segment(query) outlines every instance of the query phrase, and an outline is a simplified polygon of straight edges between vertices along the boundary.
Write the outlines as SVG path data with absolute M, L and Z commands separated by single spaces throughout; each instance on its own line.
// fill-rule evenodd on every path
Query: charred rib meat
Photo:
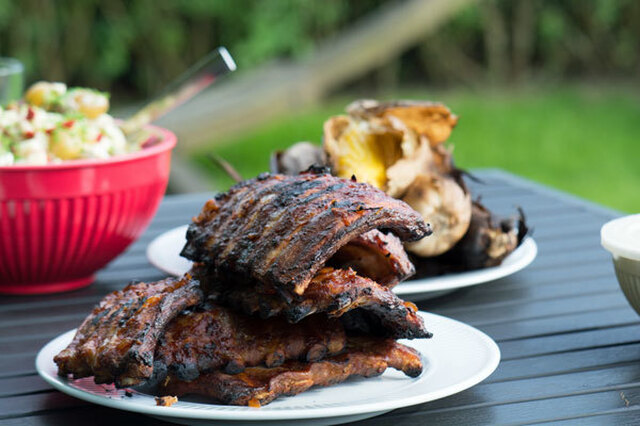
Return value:
M 313 316 L 293 325 L 289 324 L 282 318 L 273 318 L 265 320 L 240 314 L 220 306 L 209 304 L 202 309 L 182 313 L 170 323 L 164 335 L 160 340 L 155 355 L 154 374 L 160 381 L 165 372 L 181 380 L 192 380 L 204 372 L 219 370 L 232 374 L 240 373 L 248 366 L 264 365 L 268 367 L 276 367 L 288 360 L 318 361 L 326 356 L 338 354 L 346 347 L 346 336 L 340 321 L 328 319 L 324 316 Z
M 75 379 L 93 375 L 96 383 L 114 383 L 120 387 L 132 386 L 145 380 L 152 375 L 154 354 L 157 342 L 169 322 L 184 309 L 202 303 L 203 297 L 199 283 L 188 274 L 180 279 L 168 279 L 153 283 L 132 283 L 121 290 L 107 295 L 95 308 L 79 327 L 70 345 L 54 358 L 60 375 L 72 374 Z
M 219 371 L 202 375 L 193 381 L 185 381 L 169 379 L 159 392 L 163 394 L 180 396 L 190 394 L 204 395 L 225 404 L 257 406 L 265 405 L 282 395 L 294 395 L 305 391 L 314 386 L 328 386 L 342 382 L 352 376 L 371 377 L 380 375 L 389 367 L 399 370 L 412 378 L 422 373 L 422 364 L 419 354 L 414 350 L 392 340 L 384 340 L 369 338 L 350 338 L 347 352 L 320 361 L 307 363 L 296 361 L 289 361 L 279 367 L 272 368 L 256 367 L 247 368 L 243 373 L 232 375 Z
M 415 273 L 415 269 L 403 247 L 401 240 L 392 234 L 386 234 L 376 230 L 372 230 L 355 238 L 339 249 L 329 261 L 329 265 L 342 269 L 352 268 L 360 275 L 373 279 L 378 284 L 391 288 Z
M 420 215 L 403 202 L 387 196 L 381 191 L 362 183 L 334 177 L 328 174 L 306 173 L 296 176 L 262 174 L 257 178 L 236 185 L 227 192 L 207 202 L 203 210 L 190 226 L 182 255 L 196 262 L 202 262 L 211 266 L 212 278 L 230 285 L 259 283 L 299 295 L 303 294 L 316 272 L 342 247 L 358 236 L 374 229 L 390 231 L 406 241 L 415 241 L 432 233 Z
M 291 323 L 295 323 L 313 314 L 326 312 L 330 317 L 340 317 L 348 311 L 357 310 L 365 311 L 369 314 L 365 318 L 375 321 L 375 335 L 397 338 L 426 338 L 431 336 L 413 304 L 400 299 L 388 288 L 381 286 L 370 279 L 359 276 L 355 271 L 325 267 L 314 276 L 303 295 L 288 300 L 275 290 L 269 293 L 256 291 L 242 287 L 226 288 L 222 286 L 216 287 L 214 282 L 201 280 L 206 283 L 211 294 L 222 303 L 228 304 L 249 314 L 267 318 L 282 315 Z M 194 268 L 194 275 L 206 277 L 207 273 Z

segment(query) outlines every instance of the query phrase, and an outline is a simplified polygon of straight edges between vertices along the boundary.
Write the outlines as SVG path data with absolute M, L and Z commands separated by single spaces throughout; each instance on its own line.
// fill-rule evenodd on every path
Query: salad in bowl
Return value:
M 31 86 L 25 94 L 24 99 L 0 108 L 0 166 L 21 165 L 43 165 L 60 163 L 64 161 L 82 159 L 104 159 L 140 150 L 140 143 L 129 143 L 113 117 L 108 114 L 109 106 L 109 94 L 92 89 L 76 87 L 68 88 L 65 83 L 49 82 L 38 82 Z

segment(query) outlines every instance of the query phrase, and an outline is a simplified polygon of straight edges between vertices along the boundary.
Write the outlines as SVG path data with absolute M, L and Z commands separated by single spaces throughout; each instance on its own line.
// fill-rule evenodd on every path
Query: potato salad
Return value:
M 0 166 L 7 166 L 16 164 L 29 165 L 43 165 L 78 159 L 103 159 L 139 150 L 139 146 L 131 146 L 114 120 L 108 113 L 109 107 L 109 94 L 86 88 L 69 88 L 63 83 L 38 82 L 27 90 L 23 100 L 0 108 Z

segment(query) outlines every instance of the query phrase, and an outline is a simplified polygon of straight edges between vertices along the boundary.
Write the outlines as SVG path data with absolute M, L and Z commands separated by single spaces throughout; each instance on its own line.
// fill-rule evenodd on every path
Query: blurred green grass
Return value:
M 501 168 L 534 180 L 620 210 L 630 212 L 640 212 L 640 140 L 640 97 L 635 90 L 622 88 L 565 87 L 493 92 L 446 92 L 419 90 L 406 90 L 384 98 L 408 98 L 437 100 L 446 104 L 461 118 L 451 137 L 457 164 L 462 168 L 493 167 Z M 282 149 L 297 141 L 305 140 L 320 143 L 322 134 L 322 124 L 328 116 L 341 113 L 348 102 L 355 98 L 337 98 L 322 106 L 268 124 L 259 129 L 205 148 L 194 156 L 195 161 L 210 171 L 218 189 L 226 189 L 232 182 L 206 159 L 204 153 L 215 153 L 230 162 L 246 179 L 268 169 L 269 154 L 276 149 Z

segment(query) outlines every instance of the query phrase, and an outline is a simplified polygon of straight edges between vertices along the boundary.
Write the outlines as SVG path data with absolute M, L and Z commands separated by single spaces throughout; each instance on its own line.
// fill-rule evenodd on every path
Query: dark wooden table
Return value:
M 461 424 L 506 424 L 556 421 L 579 424 L 640 424 L 640 319 L 627 303 L 617 284 L 609 256 L 599 245 L 599 230 L 602 224 L 620 214 L 503 172 L 490 170 L 478 172 L 485 185 L 472 184 L 474 194 L 481 194 L 486 204 L 500 214 L 510 215 L 518 204 L 527 212 L 539 250 L 538 257 L 531 266 L 513 276 L 488 284 L 465 289 L 418 305 L 421 309 L 452 317 L 477 327 L 499 343 L 503 359 L 496 372 L 481 384 L 451 397 L 418 406 L 398 410 L 361 423 L 374 425 Z M 206 195 L 167 196 L 145 235 L 125 253 L 97 275 L 97 281 L 87 289 L 60 295 L 33 297 L 1 297 L 0 302 L 0 425 L 159 424 L 155 419 L 89 404 L 55 391 L 37 376 L 34 366 L 35 353 L 51 338 L 78 325 L 93 305 L 106 293 L 121 288 L 130 279 L 155 280 L 163 276 L 146 261 L 145 248 L 152 238 L 171 228 L 188 222 L 205 201 Z

